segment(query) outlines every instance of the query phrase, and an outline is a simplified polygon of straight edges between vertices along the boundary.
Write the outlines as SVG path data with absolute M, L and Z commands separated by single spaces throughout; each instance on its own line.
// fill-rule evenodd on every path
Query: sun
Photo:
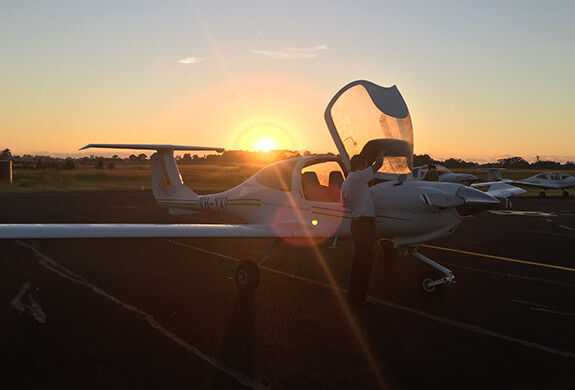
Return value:
M 293 132 L 289 130 L 289 126 L 273 121 L 267 121 L 263 120 L 261 121 L 252 122 L 240 127 L 237 132 L 238 135 L 233 142 L 238 149 L 256 151 L 268 152 L 272 150 L 289 150 L 293 148 L 294 142 L 292 135 Z
M 270 137 L 262 137 L 260 138 L 259 138 L 254 141 L 252 149 L 257 151 L 268 152 L 270 151 L 278 148 L 277 142 L 272 138 Z

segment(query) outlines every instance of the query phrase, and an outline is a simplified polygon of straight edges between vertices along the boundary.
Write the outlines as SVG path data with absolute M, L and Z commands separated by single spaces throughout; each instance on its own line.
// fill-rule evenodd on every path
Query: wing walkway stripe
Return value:
M 473 325 L 431 314 L 415 309 L 377 298 L 371 297 L 380 304 L 400 310 L 450 326 L 517 344 L 527 347 L 567 358 L 575 359 L 575 353 L 556 349 L 532 342 L 519 339 Z M 336 288 L 328 284 L 319 282 L 315 280 L 298 276 L 266 267 L 260 267 L 261 269 L 288 277 L 314 284 L 323 287 L 343 292 L 347 290 Z M 223 258 L 239 262 L 241 259 L 219 253 L 190 245 L 174 240 L 168 240 L 171 242 L 178 245 Z
M 141 315 L 149 325 L 174 342 L 216 368 L 235 379 L 241 384 L 253 389 L 268 389 L 265 385 L 246 375 L 225 365 L 216 359 L 205 354 L 198 349 L 164 327 L 150 314 L 141 310 L 134 306 L 126 303 L 111 295 L 102 289 L 86 280 L 81 276 L 69 270 L 41 252 L 32 246 L 16 239 L 16 243 L 33 251 L 38 258 L 40 265 L 49 270 L 74 283 L 82 285 L 91 289 L 96 293 L 106 298 L 127 310 Z

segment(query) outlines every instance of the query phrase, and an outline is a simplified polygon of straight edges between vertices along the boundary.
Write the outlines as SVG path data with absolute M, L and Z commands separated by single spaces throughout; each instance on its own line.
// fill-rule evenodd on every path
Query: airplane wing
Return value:
M 510 184 L 515 182 L 511 179 L 501 179 L 503 180 L 491 181 L 478 183 L 474 183 L 469 186 L 473 188 L 478 188 L 489 187 L 496 184 L 501 183 L 508 183 Z
M 546 181 L 545 184 L 541 183 L 526 181 L 516 181 L 513 183 L 517 184 L 524 185 L 541 188 L 546 189 L 560 189 L 565 188 L 558 184 L 550 181 Z
M 282 224 L 275 226 L 260 224 L 119 224 L 0 224 L 0 239 L 51 239 L 74 238 L 178 238 L 186 237 L 191 238 L 227 237 L 232 238 L 250 238 L 289 237 L 293 238 L 326 237 L 331 236 L 317 227 L 308 227 L 301 225 L 294 225 Z
M 499 198 L 507 198 L 511 196 L 518 195 L 522 194 L 526 192 L 526 190 L 513 186 L 504 182 L 496 182 L 491 185 L 486 193 L 494 197 Z

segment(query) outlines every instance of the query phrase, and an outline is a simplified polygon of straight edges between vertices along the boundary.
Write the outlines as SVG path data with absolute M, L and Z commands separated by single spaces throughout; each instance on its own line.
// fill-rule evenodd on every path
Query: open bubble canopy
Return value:
M 325 111 L 325 118 L 328 128 L 345 165 L 349 170 L 351 157 L 357 154 L 364 154 L 372 163 L 381 149 L 385 150 L 384 166 L 378 171 L 383 173 L 402 174 L 410 172 L 413 164 L 413 132 L 411 120 L 407 106 L 396 86 L 388 87 L 382 87 L 365 80 L 359 80 L 348 84 L 344 87 L 332 98 Z

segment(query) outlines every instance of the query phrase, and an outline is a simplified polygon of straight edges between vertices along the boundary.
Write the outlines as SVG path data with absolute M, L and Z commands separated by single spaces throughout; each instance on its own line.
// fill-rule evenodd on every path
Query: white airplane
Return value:
M 470 187 L 477 188 L 483 188 L 487 187 L 487 193 L 499 200 L 504 208 L 511 208 L 512 204 L 509 198 L 526 193 L 524 189 L 512 185 L 510 184 L 515 182 L 511 179 L 503 178 L 500 171 L 505 169 L 503 168 L 481 168 L 488 171 L 488 182 L 472 183 Z
M 542 198 L 546 196 L 546 190 L 553 189 L 562 190 L 562 197 L 568 197 L 569 195 L 567 189 L 575 188 L 575 177 L 563 172 L 544 172 L 522 180 L 515 181 L 516 184 L 524 185 L 541 188 L 542 190 L 538 196 Z
M 487 188 L 486 193 L 494 197 L 500 201 L 500 206 L 504 208 L 511 208 L 512 204 L 509 197 L 519 195 L 525 193 L 525 190 L 514 186 L 508 183 L 513 183 L 513 179 L 503 179 L 500 172 L 501 168 L 485 168 L 488 172 L 488 182 L 474 183 L 480 179 L 474 175 L 463 173 L 455 173 L 442 165 L 434 164 L 428 164 L 430 165 L 415 167 L 412 171 L 413 180 L 428 181 L 434 181 L 458 183 L 469 186 L 473 188 Z M 436 171 L 436 175 L 429 175 L 430 169 Z
M 418 279 L 419 290 L 424 294 L 435 296 L 442 292 L 446 284 L 456 282 L 452 271 L 419 253 L 418 249 L 423 243 L 450 235 L 461 224 L 465 217 L 497 206 L 499 201 L 484 192 L 456 183 L 432 182 L 407 180 L 413 155 L 413 132 L 407 107 L 397 87 L 384 88 L 367 81 L 355 81 L 342 88 L 329 103 L 325 112 L 326 123 L 341 156 L 316 155 L 279 161 L 264 168 L 241 184 L 224 192 L 199 196 L 183 183 L 173 155 L 174 150 L 214 150 L 219 152 L 224 149 L 166 145 L 115 144 L 91 144 L 84 147 L 156 150 L 151 159 L 153 193 L 159 204 L 167 206 L 172 213 L 212 212 L 232 214 L 244 220 L 245 224 L 22 224 L 0 225 L 0 239 L 148 237 L 276 237 L 271 249 L 257 263 L 247 260 L 241 262 L 234 273 L 238 289 L 251 291 L 257 288 L 260 279 L 258 266 L 262 264 L 281 241 L 316 243 L 329 238 L 350 237 L 351 212 L 341 204 L 339 188 L 350 167 L 350 157 L 360 152 L 373 160 L 382 148 L 386 151 L 384 166 L 376 175 L 388 172 L 400 173 L 395 181 L 377 181 L 371 187 L 376 207 L 376 226 L 379 239 L 376 252 L 389 260 L 412 255 L 432 267 L 436 271 L 424 272 Z
M 437 181 L 444 182 L 451 182 L 456 183 L 463 184 L 468 186 L 475 182 L 479 181 L 478 177 L 470 174 L 462 173 L 455 173 L 443 166 L 438 164 L 428 164 L 430 165 L 421 166 L 413 168 L 412 175 L 414 179 L 419 180 L 428 180 L 428 173 L 430 169 L 430 166 L 434 166 L 438 177 Z

